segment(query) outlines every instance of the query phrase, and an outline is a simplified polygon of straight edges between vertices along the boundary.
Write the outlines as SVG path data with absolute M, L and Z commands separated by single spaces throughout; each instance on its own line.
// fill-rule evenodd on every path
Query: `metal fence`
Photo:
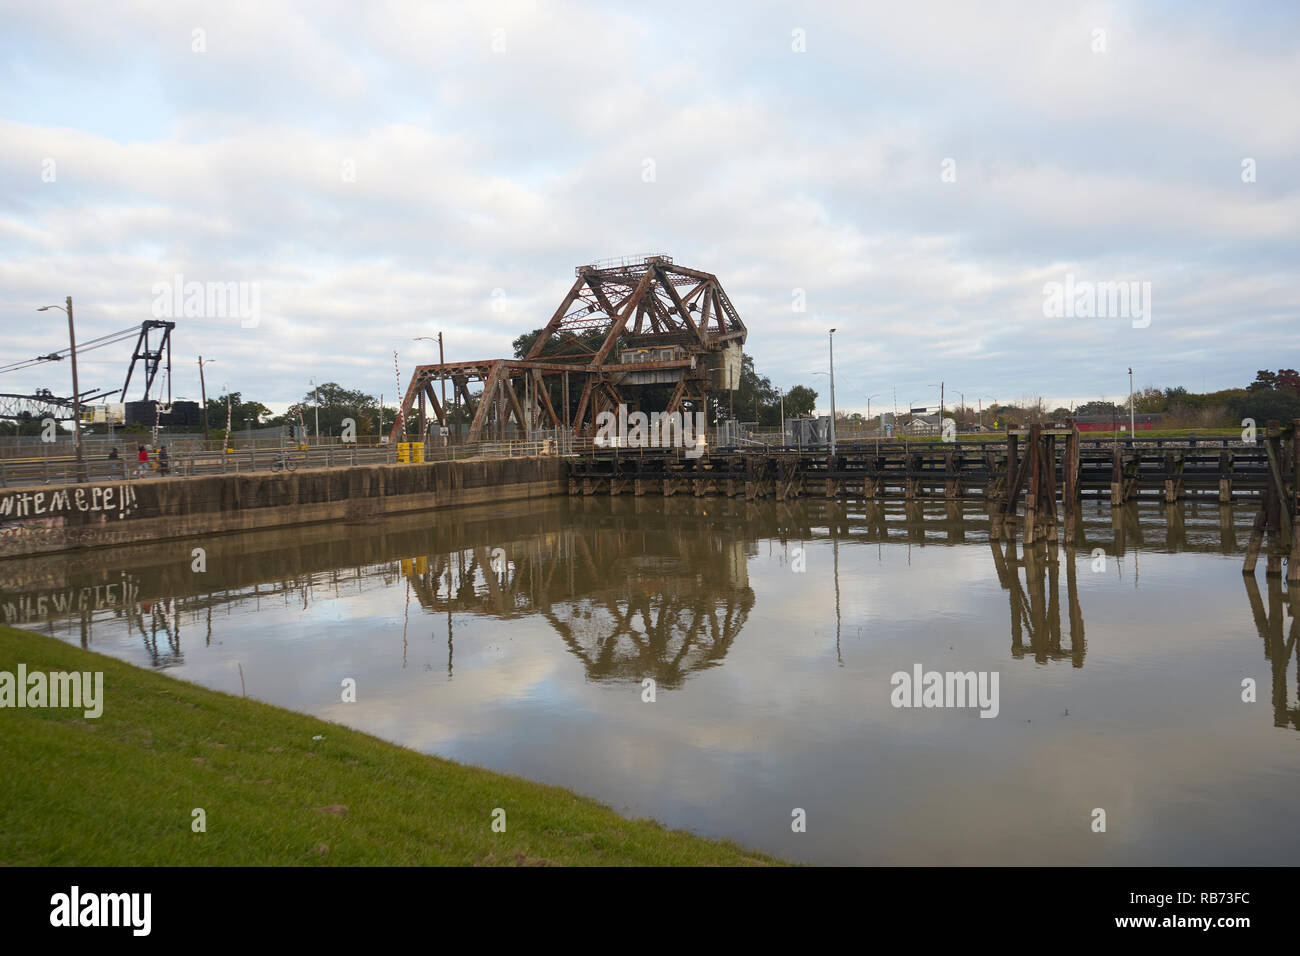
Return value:
M 104 448 L 92 455 L 89 444 L 83 447 L 85 480 L 91 482 L 183 477 L 258 472 L 295 472 L 301 470 L 397 463 L 397 445 L 386 443 L 367 444 L 322 440 L 320 444 L 298 444 L 296 439 L 269 443 L 251 442 L 226 452 L 220 442 L 187 446 L 169 442 L 165 473 L 160 459 L 155 453 L 143 464 L 131 448 L 120 459 L 109 459 Z M 557 456 L 587 453 L 593 449 L 592 440 L 567 437 L 472 443 L 435 448 L 426 443 L 424 462 L 432 462 L 489 457 Z M 72 445 L 49 443 L 43 454 L 32 454 L 25 458 L 0 458 L 0 487 L 76 483 L 78 468 Z

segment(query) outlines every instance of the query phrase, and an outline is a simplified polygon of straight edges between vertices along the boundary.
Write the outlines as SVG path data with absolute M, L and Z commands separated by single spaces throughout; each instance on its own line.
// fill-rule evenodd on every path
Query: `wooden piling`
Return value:
M 1063 473 L 1063 506 L 1065 529 L 1065 543 L 1067 548 L 1073 545 L 1076 533 L 1077 507 L 1079 499 L 1078 477 L 1079 465 L 1079 433 L 1077 427 L 1072 427 L 1070 433 L 1065 436 L 1065 446 L 1062 457 Z
M 1123 502 L 1123 466 L 1121 453 L 1116 442 L 1113 449 L 1112 458 L 1111 503 L 1112 507 L 1119 507 Z
M 1300 419 L 1296 419 L 1292 422 L 1291 443 L 1291 494 L 1289 503 L 1292 529 L 1292 536 L 1288 567 L 1287 581 L 1289 586 L 1300 584 Z M 1296 594 L 1293 586 L 1290 593 Z
M 1038 509 L 1040 497 L 1041 471 L 1041 425 L 1035 424 L 1030 427 L 1029 441 L 1026 456 L 1029 464 L 1028 487 L 1026 495 L 1026 509 L 1023 538 L 1026 547 L 1038 538 Z

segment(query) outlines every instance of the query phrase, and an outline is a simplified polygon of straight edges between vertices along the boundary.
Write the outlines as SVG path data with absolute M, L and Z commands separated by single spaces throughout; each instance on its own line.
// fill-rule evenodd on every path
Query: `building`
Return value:
M 909 436 L 932 436 L 940 434 L 940 428 L 938 422 L 939 417 L 937 413 L 933 415 L 913 415 L 910 421 L 903 427 L 903 431 Z
M 1080 432 L 1109 432 L 1116 429 L 1127 432 L 1129 427 L 1129 416 L 1125 411 L 1114 415 L 1081 416 L 1076 418 L 1075 422 Z M 1135 415 L 1133 423 L 1134 431 L 1146 431 L 1158 428 L 1162 415 L 1153 413 L 1140 413 Z

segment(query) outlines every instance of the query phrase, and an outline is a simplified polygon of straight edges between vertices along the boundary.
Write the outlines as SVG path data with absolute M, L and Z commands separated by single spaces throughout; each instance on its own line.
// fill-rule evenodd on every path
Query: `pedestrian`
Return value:
M 166 447 L 164 446 L 160 448 L 158 458 L 161 475 L 165 477 L 169 475 L 169 462 Z
M 144 445 L 140 444 L 138 447 L 138 453 L 137 457 L 138 465 L 138 474 L 141 478 L 145 477 L 148 464 L 148 453 Z
M 112 446 L 108 456 L 108 460 L 113 461 L 120 460 L 119 452 L 116 446 Z

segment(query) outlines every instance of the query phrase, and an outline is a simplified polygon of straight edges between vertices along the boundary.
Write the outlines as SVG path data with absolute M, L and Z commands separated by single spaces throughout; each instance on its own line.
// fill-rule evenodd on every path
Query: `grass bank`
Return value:
M 104 672 L 103 714 L 88 720 L 80 709 L 0 709 L 0 865 L 518 865 L 746 865 L 778 862 L 728 843 L 706 840 L 647 821 L 626 819 L 599 803 L 563 790 L 429 756 L 312 717 L 205 689 L 40 635 L 0 626 L 0 671 L 95 671 Z M 505 809 L 506 832 L 492 832 L 493 809 Z M 207 832 L 192 832 L 193 810 L 204 810 Z

